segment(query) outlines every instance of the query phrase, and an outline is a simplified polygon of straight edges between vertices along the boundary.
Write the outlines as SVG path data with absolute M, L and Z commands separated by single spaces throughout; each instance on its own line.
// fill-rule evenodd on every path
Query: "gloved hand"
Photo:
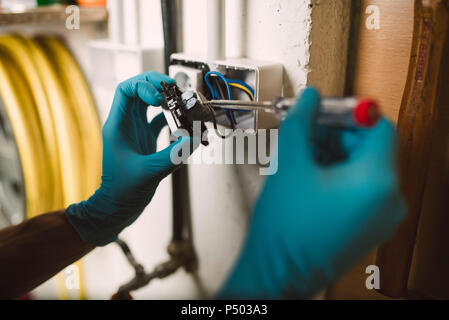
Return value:
M 313 118 L 317 111 L 320 99 L 316 90 L 308 87 L 281 126 L 279 140 L 279 158 L 278 173 L 268 177 L 253 212 L 247 237 L 236 265 L 219 293 L 217 298 L 309 298 L 336 281 L 339 276 L 371 250 L 389 238 L 405 214 L 405 208 L 398 189 L 395 165 L 396 139 L 394 127 L 383 118 L 374 128 L 357 130 L 357 136 L 353 133 L 344 138 L 349 143 L 358 140 L 357 146 L 350 146 L 347 160 L 328 166 L 320 166 L 314 160 L 314 149 L 311 138 Z
M 67 218 L 85 242 L 98 246 L 105 245 L 115 240 L 118 234 L 126 227 L 135 221 L 151 200 L 160 181 L 180 166 L 172 163 L 170 159 L 170 152 L 189 147 L 193 153 L 192 140 L 188 137 L 184 137 L 173 143 L 162 151 L 156 153 L 156 141 L 161 129 L 167 124 L 163 114 L 158 115 L 148 124 L 147 119 L 147 105 L 157 106 L 161 104 L 163 96 L 157 91 L 161 89 L 160 81 L 173 82 L 171 78 L 155 72 L 149 72 L 137 76 L 121 83 L 117 88 L 110 112 L 102 132 L 103 136 L 103 156 L 101 185 L 91 197 L 86 201 L 70 205 L 65 212 Z

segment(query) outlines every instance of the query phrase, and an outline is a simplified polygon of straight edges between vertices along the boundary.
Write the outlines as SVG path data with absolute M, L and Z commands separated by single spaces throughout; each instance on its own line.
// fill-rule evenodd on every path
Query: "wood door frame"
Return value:
M 387 296 L 397 298 L 406 296 L 407 286 L 416 238 L 417 230 L 422 207 L 430 157 L 434 124 L 438 108 L 442 106 L 438 93 L 439 84 L 443 81 L 449 81 L 449 70 L 441 71 L 441 61 L 444 56 L 449 57 L 449 0 L 415 0 L 413 40 L 407 80 L 400 109 L 397 127 L 399 140 L 398 163 L 402 190 L 408 206 L 408 215 L 393 237 L 378 249 L 376 262 L 381 271 L 381 283 L 379 292 Z

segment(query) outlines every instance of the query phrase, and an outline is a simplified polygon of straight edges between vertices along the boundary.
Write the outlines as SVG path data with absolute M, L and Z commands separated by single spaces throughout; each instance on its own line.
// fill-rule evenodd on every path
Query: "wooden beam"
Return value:
M 379 248 L 377 255 L 377 263 L 381 272 L 381 293 L 391 297 L 401 297 L 405 295 L 416 238 L 416 234 L 422 207 L 427 176 L 431 151 L 433 131 L 437 110 L 441 103 L 437 98 L 438 89 L 443 73 L 447 74 L 449 70 L 441 70 L 441 62 L 443 57 L 449 57 L 447 38 L 449 23 L 449 5 L 448 0 L 415 0 L 413 41 L 407 80 L 401 105 L 398 120 L 399 150 L 398 158 L 401 186 L 408 205 L 408 213 L 405 220 L 391 240 Z
M 22 12 L 0 11 L 0 26 L 28 24 L 44 24 L 57 23 L 61 24 L 65 22 L 68 16 L 68 15 L 65 11 L 67 6 L 58 5 L 39 7 L 31 9 L 28 9 Z M 107 9 L 103 7 L 80 7 L 80 19 L 81 23 L 85 23 L 106 22 L 108 17 Z

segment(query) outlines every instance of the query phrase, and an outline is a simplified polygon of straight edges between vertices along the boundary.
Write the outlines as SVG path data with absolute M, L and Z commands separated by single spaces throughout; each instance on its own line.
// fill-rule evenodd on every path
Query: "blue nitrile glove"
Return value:
M 170 154 L 173 149 L 186 148 L 185 144 L 191 144 L 191 138 L 185 137 L 173 143 L 162 151 L 156 153 L 156 141 L 161 129 L 167 124 L 163 114 L 158 115 L 148 124 L 147 119 L 147 109 L 148 105 L 158 106 L 162 103 L 160 81 L 173 82 L 171 78 L 155 72 L 149 72 L 137 76 L 121 83 L 117 88 L 110 112 L 102 132 L 103 136 L 103 156 L 101 186 L 89 200 L 68 206 L 65 215 L 84 241 L 97 246 L 105 245 L 115 240 L 118 234 L 126 227 L 135 221 L 151 200 L 160 181 L 180 166 L 171 163 Z
M 279 164 L 277 173 L 268 177 L 254 209 L 247 237 L 236 265 L 219 293 L 217 298 L 309 298 L 336 281 L 339 276 L 371 250 L 389 238 L 405 214 L 405 208 L 399 192 L 395 166 L 396 140 L 394 127 L 384 118 L 374 128 L 359 130 L 357 147 L 352 146 L 345 161 L 324 167 L 314 162 L 314 149 L 311 138 L 313 118 L 318 108 L 320 99 L 316 90 L 308 87 L 281 126 L 279 141 Z M 345 138 L 350 146 L 352 138 Z

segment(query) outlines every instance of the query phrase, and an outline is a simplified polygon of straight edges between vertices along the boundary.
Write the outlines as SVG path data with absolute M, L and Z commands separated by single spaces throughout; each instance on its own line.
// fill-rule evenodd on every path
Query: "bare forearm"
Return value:
M 79 236 L 67 220 L 63 210 L 44 214 L 26 221 L 16 226 L 8 227 L 0 231 L 0 298 L 15 298 L 21 296 L 53 276 L 65 267 L 76 261 L 92 250 L 93 246 L 82 241 Z

